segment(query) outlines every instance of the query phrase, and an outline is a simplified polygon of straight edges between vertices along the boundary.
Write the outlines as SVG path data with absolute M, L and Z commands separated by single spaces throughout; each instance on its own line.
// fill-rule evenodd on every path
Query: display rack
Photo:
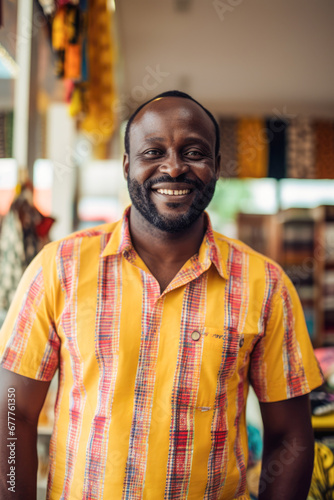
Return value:
M 334 345 L 334 206 L 322 206 L 314 209 L 314 216 L 316 220 L 316 246 L 315 250 L 316 264 L 316 277 L 318 294 L 317 299 L 318 323 L 318 345 Z
M 275 260 L 278 259 L 279 236 L 277 220 L 277 215 L 259 214 L 251 214 L 239 213 L 237 217 L 238 237 L 240 240 L 246 243 L 255 250 Z
M 318 294 L 316 277 L 317 263 L 315 256 L 316 234 L 316 226 L 315 215 L 312 209 L 297 208 L 293 208 L 279 212 L 278 220 L 280 237 L 279 241 L 278 260 L 296 288 L 303 307 L 306 322 L 311 339 L 315 346 L 319 337 L 318 324 L 318 317 L 317 298 Z
M 277 215 L 239 214 L 238 219 L 238 237 L 253 248 L 278 262 L 283 268 L 295 286 L 301 301 L 311 339 L 314 346 L 334 345 L 334 206 L 325 205 L 314 208 L 294 208 L 280 211 Z

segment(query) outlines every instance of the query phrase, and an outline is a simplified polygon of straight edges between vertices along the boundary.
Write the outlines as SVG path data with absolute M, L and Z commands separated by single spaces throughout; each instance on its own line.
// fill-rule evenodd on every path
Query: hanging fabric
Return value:
M 84 94 L 85 104 L 85 115 L 79 126 L 82 130 L 92 134 L 93 140 L 93 149 L 97 158 L 103 158 L 107 157 L 106 144 L 114 131 L 115 125 L 114 105 L 115 101 L 115 89 L 113 75 L 113 66 L 115 57 L 112 39 L 112 13 L 107 8 L 107 2 L 104 0 L 90 0 L 88 8 L 88 53 L 89 79 L 85 88 Z
M 316 177 L 315 168 L 315 139 L 313 123 L 309 117 L 298 117 L 293 119 L 292 119 L 287 131 L 287 177 L 305 179 L 313 179 Z
M 67 4 L 59 7 L 54 17 L 52 25 L 52 45 L 55 52 L 56 61 L 55 66 L 55 73 L 58 78 L 62 78 L 76 80 L 80 80 L 81 76 L 81 57 L 82 53 L 81 40 L 81 20 L 79 7 L 75 5 Z
M 238 151 L 239 177 L 243 178 L 248 177 L 260 178 L 261 177 L 266 177 L 268 172 L 268 138 L 264 119 L 248 118 L 239 119 L 238 128 Z
M 221 133 L 221 152 L 222 162 L 221 176 L 231 178 L 235 177 L 246 178 L 270 177 L 278 180 L 286 178 L 313 179 L 334 179 L 334 121 L 326 119 L 315 119 L 300 116 L 293 119 L 273 116 L 266 119 L 257 119 L 225 117 L 220 117 L 219 122 Z
M 287 122 L 276 118 L 269 118 L 266 123 L 266 127 L 268 131 L 269 153 L 268 177 L 274 178 L 278 180 L 286 177 L 286 129 L 288 125 Z
M 115 93 L 114 70 L 115 50 L 112 30 L 113 20 L 113 13 L 106 0 L 57 0 L 55 14 L 52 19 L 52 44 L 55 55 L 55 72 L 58 78 L 71 81 L 72 85 L 66 85 L 66 100 L 69 104 L 69 114 L 76 119 L 77 128 L 87 136 L 91 143 L 94 156 L 99 159 L 104 159 L 108 157 L 107 145 L 115 128 L 115 106 L 116 98 Z M 47 0 L 39 1 L 45 6 Z
M 320 179 L 334 179 L 334 122 L 327 120 L 318 120 L 314 122 L 315 134 L 315 139 L 316 147 L 315 145 L 316 163 L 316 177 Z
M 19 282 L 25 268 L 25 257 L 23 237 L 23 233 L 19 217 L 16 212 L 11 210 L 4 218 L 1 225 L 0 244 L 0 280 L 1 284 L 0 291 L 0 325 L 2 324 Z
M 221 149 L 220 147 L 221 155 L 221 177 L 232 178 L 238 176 L 238 146 L 237 123 L 238 123 L 236 118 L 225 118 L 219 120 L 220 131 Z
M 32 202 L 33 194 L 32 184 L 28 181 L 19 187 L 20 192 L 13 202 L 7 215 L 3 218 L 0 235 L 0 324 L 3 321 L 19 282 L 25 269 L 45 244 L 49 242 L 49 232 L 55 220 L 53 218 L 43 216 L 34 206 Z

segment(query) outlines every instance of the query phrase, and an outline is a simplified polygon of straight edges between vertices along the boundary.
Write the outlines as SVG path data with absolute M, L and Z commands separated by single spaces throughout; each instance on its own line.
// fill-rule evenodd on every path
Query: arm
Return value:
M 0 496 L 1 500 L 10 500 L 14 498 L 18 500 L 36 499 L 36 484 L 38 460 L 36 447 L 38 418 L 44 402 L 50 382 L 43 382 L 31 379 L 0 368 Z M 7 490 L 13 484 L 6 482 L 15 476 L 15 483 L 14 490 Z M 12 411 L 9 413 L 8 405 Z
M 264 446 L 261 476 L 259 490 L 259 500 L 303 500 L 307 498 L 312 475 L 314 459 L 314 442 L 313 431 L 311 423 L 308 394 L 288 400 L 270 403 L 260 403 L 261 410 L 264 427 Z

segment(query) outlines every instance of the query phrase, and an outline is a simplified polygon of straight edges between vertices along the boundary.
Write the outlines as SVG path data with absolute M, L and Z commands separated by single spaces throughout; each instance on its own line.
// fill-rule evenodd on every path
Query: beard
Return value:
M 166 175 L 162 176 L 154 181 L 148 180 L 142 184 L 128 176 L 128 188 L 131 201 L 134 206 L 145 219 L 156 228 L 169 233 L 176 233 L 184 230 L 190 227 L 202 214 L 210 202 L 214 194 L 217 179 L 213 177 L 209 183 L 205 184 L 200 181 L 187 179 L 183 173 L 180 176 L 174 179 Z M 151 201 L 152 185 L 163 182 L 174 183 L 179 182 L 186 183 L 192 186 L 196 192 L 193 200 L 186 213 L 173 216 L 166 216 L 159 213 L 154 203 Z M 177 201 L 167 203 L 167 206 L 171 208 L 180 206 Z

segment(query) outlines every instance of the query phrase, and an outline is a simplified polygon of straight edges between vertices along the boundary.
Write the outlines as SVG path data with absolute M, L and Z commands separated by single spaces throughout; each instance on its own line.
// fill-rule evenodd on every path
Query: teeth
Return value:
M 188 194 L 190 193 L 190 191 L 189 189 L 179 190 L 161 189 L 158 189 L 157 192 L 161 194 L 165 194 L 174 196 Z

